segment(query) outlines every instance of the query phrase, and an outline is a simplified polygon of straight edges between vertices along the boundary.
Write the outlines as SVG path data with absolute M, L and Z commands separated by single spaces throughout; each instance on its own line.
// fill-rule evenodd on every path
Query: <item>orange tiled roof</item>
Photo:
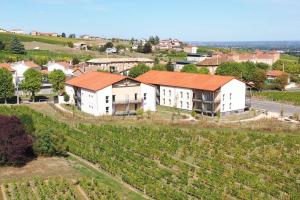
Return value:
M 40 66 L 31 61 L 25 61 L 24 64 L 29 67 L 32 68 L 36 68 Z
M 5 68 L 11 72 L 14 72 L 15 70 L 11 68 L 10 64 L 8 63 L 0 63 L 0 68 Z
M 175 87 L 184 88 L 198 89 L 200 90 L 215 91 L 220 88 L 227 83 L 235 78 L 231 76 L 222 76 L 212 75 L 196 74 L 177 72 L 156 71 L 152 70 L 140 76 L 135 80 L 137 80 L 143 83 L 157 85 L 171 86 Z
M 89 72 L 78 77 L 71 79 L 67 81 L 66 82 L 67 85 L 71 85 L 77 87 L 86 89 L 94 91 L 97 91 L 109 86 L 113 84 L 123 80 L 127 78 L 126 76 L 118 75 L 119 74 L 114 74 L 103 72 Z
M 278 77 L 284 74 L 284 72 L 279 70 L 272 70 L 267 72 L 267 76 L 274 77 Z

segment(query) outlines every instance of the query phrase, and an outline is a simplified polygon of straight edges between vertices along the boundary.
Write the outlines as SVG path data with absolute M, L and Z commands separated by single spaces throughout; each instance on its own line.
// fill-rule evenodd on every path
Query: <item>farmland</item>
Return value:
M 99 125 L 78 124 L 72 127 L 25 107 L 0 107 L 0 113 L 8 115 L 26 115 L 31 116 L 35 129 L 34 135 L 49 134 L 53 137 L 63 138 L 68 151 L 97 165 L 112 176 L 117 177 L 146 195 L 155 199 L 235 199 L 299 199 L 300 153 L 300 136 L 296 134 L 291 135 L 287 133 L 279 134 L 258 131 L 232 130 L 214 128 L 190 129 L 172 128 L 168 126 L 139 126 Z
M 300 92 L 285 92 L 269 91 L 266 91 L 262 92 L 254 93 L 255 96 L 259 98 L 262 98 L 267 100 L 276 101 L 280 102 L 293 104 L 296 105 L 300 105 Z

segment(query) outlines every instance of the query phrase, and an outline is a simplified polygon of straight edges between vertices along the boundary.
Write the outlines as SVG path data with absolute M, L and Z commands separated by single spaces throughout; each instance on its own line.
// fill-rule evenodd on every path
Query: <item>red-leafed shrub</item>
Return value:
M 21 165 L 27 162 L 32 159 L 33 155 L 32 147 L 33 143 L 32 137 L 26 133 L 24 126 L 18 118 L 14 116 L 9 117 L 0 115 L 0 165 Z

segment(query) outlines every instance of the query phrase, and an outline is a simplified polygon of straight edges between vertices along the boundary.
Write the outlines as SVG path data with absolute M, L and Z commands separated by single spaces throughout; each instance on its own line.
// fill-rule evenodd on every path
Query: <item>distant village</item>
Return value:
M 163 40 L 153 37 L 148 40 L 131 40 L 131 50 L 137 51 L 142 46 L 145 50 L 147 44 L 151 43 L 149 52 L 161 51 L 184 52 L 187 59 L 174 61 L 157 61 L 146 56 L 130 57 L 122 56 L 113 57 L 109 56 L 90 59 L 84 62 L 73 63 L 72 61 L 50 61 L 44 65 L 40 66 L 32 61 L 21 61 L 10 63 L 1 63 L 0 68 L 4 68 L 11 72 L 16 89 L 25 80 L 24 73 L 30 69 L 35 69 L 46 75 L 58 70 L 65 74 L 66 78 L 65 87 L 59 98 L 59 104 L 70 104 L 75 105 L 82 111 L 96 116 L 105 115 L 116 115 L 134 113 L 140 109 L 152 111 L 156 111 L 156 105 L 159 105 L 198 112 L 204 114 L 215 116 L 218 112 L 223 115 L 242 112 L 251 107 L 250 101 L 247 95 L 248 88 L 256 88 L 257 83 L 253 81 L 246 82 L 234 76 L 218 74 L 218 68 L 225 63 L 246 63 L 261 64 L 267 65 L 266 80 L 271 82 L 284 75 L 285 71 L 273 70 L 271 66 L 280 59 L 280 51 L 271 51 L 265 52 L 258 50 L 254 52 L 243 52 L 231 51 L 227 52 L 215 51 L 208 53 L 199 53 L 198 46 L 189 45 L 177 39 L 167 39 Z M 101 38 L 82 34 L 71 47 L 78 50 L 88 50 L 88 40 L 101 40 Z M 29 35 L 34 36 L 57 37 L 66 37 L 65 33 L 61 34 L 32 31 Z M 107 55 L 118 53 L 117 48 L 112 45 L 104 44 L 104 50 Z M 149 69 L 132 78 L 131 72 L 139 67 Z M 14 34 L 27 34 L 19 29 L 7 31 L 0 28 L 0 32 L 8 32 Z M 156 70 L 158 65 L 172 65 L 172 70 Z M 201 71 L 205 69 L 205 73 L 189 73 L 188 67 Z M 52 86 L 46 79 L 41 86 L 45 89 Z M 75 34 L 71 34 L 69 38 L 75 38 Z M 289 85 L 289 77 L 285 85 Z

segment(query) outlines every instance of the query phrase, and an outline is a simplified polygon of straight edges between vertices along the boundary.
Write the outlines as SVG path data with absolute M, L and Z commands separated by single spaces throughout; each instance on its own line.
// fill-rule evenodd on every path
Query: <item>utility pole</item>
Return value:
M 19 103 L 19 87 L 18 78 L 16 82 L 17 94 L 17 103 L 19 106 L 20 101 Z

